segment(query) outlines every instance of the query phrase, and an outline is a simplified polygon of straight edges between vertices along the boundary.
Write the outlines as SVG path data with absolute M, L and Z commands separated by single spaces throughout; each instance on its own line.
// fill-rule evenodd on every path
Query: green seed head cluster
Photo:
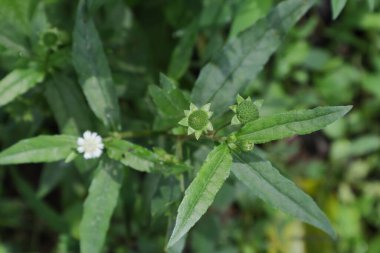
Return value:
M 201 110 L 196 110 L 189 115 L 188 122 L 189 126 L 196 130 L 201 130 L 206 127 L 209 121 L 208 119 L 208 115 L 205 111 Z
M 247 122 L 253 121 L 259 118 L 259 112 L 257 107 L 252 101 L 248 101 L 246 100 L 237 105 L 236 113 L 237 117 L 242 124 L 249 123 Z

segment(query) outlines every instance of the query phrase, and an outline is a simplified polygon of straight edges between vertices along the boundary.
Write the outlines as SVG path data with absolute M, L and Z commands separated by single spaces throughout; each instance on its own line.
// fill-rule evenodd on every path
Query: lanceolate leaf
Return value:
M 312 198 L 307 195 L 292 182 L 280 174 L 277 169 L 273 167 L 269 161 L 264 160 L 252 152 L 251 153 L 237 154 L 234 153 L 234 162 L 232 166 L 232 173 L 251 190 L 255 194 L 261 198 L 261 199 L 274 207 L 279 209 L 312 225 L 321 229 L 327 233 L 333 238 L 336 237 L 335 233 L 324 213 L 319 208 L 315 203 Z
M 83 217 L 80 226 L 80 245 L 81 253 L 97 253 L 101 252 L 106 236 L 107 231 L 109 227 L 111 217 L 113 213 L 117 203 L 119 192 L 123 179 L 124 174 L 120 163 L 109 159 L 105 159 L 100 162 L 95 176 L 92 182 L 89 190 L 89 194 L 84 204 L 84 208 Z
M 191 58 L 194 45 L 196 41 L 198 32 L 198 21 L 194 20 L 185 30 L 183 35 L 178 44 L 174 50 L 170 61 L 168 73 L 169 76 L 177 80 L 183 76 L 186 72 L 190 63 Z
M 334 106 L 330 107 L 317 107 L 316 109 L 292 111 L 260 118 L 258 120 L 247 123 L 236 135 L 239 140 L 251 141 L 254 143 L 263 143 L 296 135 L 307 134 L 319 130 L 335 121 L 345 115 L 349 111 L 351 110 L 352 106 Z
M 333 15 L 333 19 L 336 19 L 340 14 L 344 8 L 347 2 L 347 0 L 331 0 L 331 4 Z
M 267 17 L 258 21 L 252 26 L 227 43 L 223 49 L 203 68 L 195 84 L 192 94 L 192 101 L 201 106 L 207 103 L 211 102 L 212 106 L 211 108 L 217 116 L 227 110 L 229 106 L 233 104 L 236 96 L 241 90 L 253 81 L 273 53 L 280 45 L 289 29 L 297 22 L 314 3 L 314 0 L 288 0 L 281 3 L 272 10 Z
M 91 17 L 88 14 L 84 0 L 81 0 L 79 4 L 77 14 L 73 37 L 73 60 L 75 68 L 78 74 L 83 91 L 91 108 L 97 117 L 109 128 L 116 129 L 120 127 L 120 114 L 114 85 L 106 58 L 103 49 L 102 44 Z
M 144 172 L 150 172 L 153 170 L 155 163 L 158 163 L 159 161 L 154 153 L 149 150 L 145 148 L 127 141 L 123 140 L 116 139 L 112 139 L 112 140 L 105 142 L 106 147 L 108 156 L 113 159 L 119 161 L 125 165 L 130 167 L 136 170 Z
M 262 0 L 243 0 L 239 5 L 237 12 L 235 16 L 232 24 L 230 33 L 230 37 L 234 37 L 242 31 L 243 31 L 250 26 L 260 18 L 267 14 L 272 4 L 272 0 L 260 1 Z
M 51 81 L 48 82 L 46 88 L 45 95 L 50 106 L 61 130 L 64 134 L 68 134 L 77 136 L 86 130 L 93 129 L 93 119 L 92 114 L 84 98 L 78 85 L 69 78 L 64 75 L 56 74 Z
M 224 143 L 210 152 L 197 175 L 185 192 L 185 196 L 182 201 L 179 207 L 175 226 L 168 244 L 169 247 L 173 245 L 186 234 L 203 215 L 212 203 L 217 193 L 230 173 L 232 158 L 228 147 Z
M 52 162 L 65 159 L 72 151 L 76 146 L 76 138 L 72 136 L 60 135 L 51 136 L 47 136 L 41 135 L 33 138 L 22 140 L 5 150 L 0 153 L 0 164 L 14 164 L 33 163 L 48 162 Z
M 10 73 L 0 81 L 0 107 L 12 101 L 18 96 L 23 94 L 43 80 L 44 75 L 41 71 L 33 69 L 19 69 L 13 71 Z

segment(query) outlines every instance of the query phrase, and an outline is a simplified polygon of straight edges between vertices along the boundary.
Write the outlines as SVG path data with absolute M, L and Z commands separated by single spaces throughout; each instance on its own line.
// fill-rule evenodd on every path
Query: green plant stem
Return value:
M 126 138 L 130 138 L 149 137 L 159 135 L 164 135 L 174 137 L 181 140 L 181 142 L 188 139 L 194 137 L 187 135 L 176 135 L 169 132 L 163 131 L 141 130 L 143 131 L 132 131 L 118 132 L 114 132 L 112 135 L 117 138 L 123 139 Z M 214 141 L 218 141 L 219 142 L 223 140 L 223 139 L 224 138 L 215 136 L 216 132 L 215 132 L 211 135 L 205 135 L 205 137 Z
M 183 150 L 182 146 L 183 142 L 182 138 L 178 137 L 177 136 L 176 145 L 176 158 L 180 161 L 184 160 L 183 159 Z M 184 192 L 185 190 L 184 175 L 182 174 L 179 175 L 179 180 L 181 192 Z

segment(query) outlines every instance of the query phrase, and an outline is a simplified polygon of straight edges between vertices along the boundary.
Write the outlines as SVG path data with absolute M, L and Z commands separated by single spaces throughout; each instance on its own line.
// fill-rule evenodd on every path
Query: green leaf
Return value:
M 108 156 L 113 159 L 119 161 L 123 164 L 132 168 L 139 171 L 146 172 L 151 172 L 154 168 L 155 164 L 159 162 L 158 158 L 157 158 L 156 154 L 145 148 L 127 141 L 118 139 L 112 139 L 104 143 L 106 147 Z
M 237 1 L 232 0 L 207 0 L 209 1 L 204 1 L 201 13 L 200 12 L 199 23 L 200 27 L 215 27 L 223 25 L 228 23 L 231 21 L 233 9 L 234 8 Z
M 32 69 L 16 69 L 3 78 L 0 82 L 0 107 L 10 102 L 20 95 L 24 94 L 26 92 L 40 82 L 43 81 L 44 75 L 41 71 L 36 70 Z
M 0 33 L 6 32 L 7 33 L 22 33 L 27 35 L 30 30 L 29 13 L 32 1 L 18 0 L 0 0 Z
M 340 14 L 345 6 L 347 2 L 347 0 L 331 0 L 331 5 L 333 16 L 334 21 Z
M 175 226 L 169 241 L 168 243 L 168 247 L 172 246 L 186 234 L 204 214 L 212 203 L 217 193 L 227 178 L 229 176 L 232 162 L 232 157 L 226 144 L 222 144 L 210 152 L 201 168 L 195 178 L 187 189 L 184 197 L 179 207 Z
M 29 52 L 22 41 L 18 41 L 15 39 L 8 37 L 10 36 L 0 34 L 0 51 L 4 59 L 6 55 L 7 56 L 29 56 Z
M 111 217 L 117 204 L 120 188 L 122 184 L 124 173 L 120 163 L 108 159 L 104 159 L 99 164 L 96 175 L 93 179 L 89 190 L 89 194 L 86 199 L 84 205 L 83 217 L 80 226 L 80 245 L 81 253 L 100 253 L 106 238 L 106 234 L 110 224 Z
M 2 62 L 9 64 L 9 60 L 15 59 L 19 60 L 25 57 L 29 57 L 30 53 L 27 48 L 29 46 L 29 42 L 26 36 L 30 35 L 31 28 L 30 21 L 30 11 L 34 1 L 16 0 L 0 0 L 0 50 Z M 7 68 L 14 69 L 12 62 Z
M 248 123 L 237 132 L 236 136 L 238 140 L 245 141 L 250 141 L 254 143 L 263 143 L 289 137 L 295 135 L 301 135 L 310 133 L 319 130 L 332 123 L 343 116 L 351 110 L 352 106 L 332 106 L 330 107 L 318 107 L 314 109 L 291 111 L 260 118 L 259 119 Z
M 273 167 L 269 161 L 264 160 L 258 156 L 254 151 L 250 153 L 238 154 L 234 153 L 234 162 L 232 166 L 232 173 L 255 194 L 261 198 L 261 199 L 274 207 L 279 209 L 303 221 L 321 229 L 331 236 L 332 238 L 336 238 L 336 235 L 327 218 L 311 198 L 301 190 L 291 181 L 281 175 L 276 168 Z
M 160 82 L 164 89 L 153 85 L 149 86 L 149 95 L 151 96 L 154 103 L 159 114 L 159 118 L 164 124 L 160 126 L 155 121 L 155 129 L 159 130 L 173 127 L 178 126 L 178 122 L 185 116 L 184 110 L 188 109 L 190 103 L 189 102 L 181 90 L 177 89 L 173 83 L 165 76 L 162 73 L 160 77 Z
M 40 176 L 39 182 L 39 186 L 37 191 L 37 195 L 40 199 L 44 197 L 48 194 L 56 187 L 57 187 L 68 172 L 70 168 L 68 168 L 68 164 L 63 162 L 58 162 L 60 163 L 56 163 L 48 164 L 44 167 Z
M 367 0 L 368 6 L 371 11 L 374 11 L 376 4 L 376 0 Z
M 201 106 L 211 102 L 211 109 L 215 115 L 219 115 L 227 110 L 230 105 L 234 104 L 236 95 L 243 89 L 253 81 L 271 56 L 281 44 L 286 34 L 290 29 L 306 12 L 314 3 L 314 0 L 289 0 L 281 3 L 272 10 L 267 17 L 258 21 L 252 26 L 228 42 L 220 52 L 204 67 L 203 67 L 192 92 L 192 100 L 196 105 Z
M 73 54 L 72 52 L 74 66 L 79 76 L 80 82 L 81 85 L 90 107 L 97 117 L 109 128 L 115 130 L 120 128 L 120 112 L 115 89 L 110 70 L 103 49 L 101 41 L 97 32 L 93 21 L 87 14 L 85 6 L 85 1 L 81 0 L 79 4 L 73 36 Z
M 76 138 L 72 136 L 58 135 L 53 136 L 41 135 L 33 138 L 22 140 L 5 150 L 0 153 L 0 165 L 11 164 L 35 163 L 46 162 L 52 162 L 65 159 L 72 151 L 76 146 Z
M 11 170 L 12 179 L 18 191 L 24 200 L 27 204 L 40 218 L 40 219 L 44 221 L 46 225 L 58 232 L 67 233 L 68 231 L 68 225 L 62 217 L 57 213 L 49 206 L 36 196 L 35 192 L 27 182 L 18 174 L 17 170 Z
M 45 92 L 45 96 L 51 108 L 62 133 L 77 136 L 86 130 L 93 129 L 93 121 L 92 114 L 88 107 L 79 87 L 73 80 L 62 74 L 55 74 L 52 79 L 47 84 Z
M 93 14 L 96 10 L 102 6 L 107 3 L 107 0 L 86 0 L 87 6 L 88 9 L 91 14 Z
M 194 45 L 196 41 L 198 33 L 198 20 L 194 20 L 185 30 L 183 35 L 178 44 L 175 48 L 171 56 L 171 58 L 168 71 L 168 75 L 172 78 L 176 80 L 180 79 L 186 72 L 189 66 L 193 50 Z
M 266 15 L 272 5 L 272 0 L 261 1 L 263 0 L 243 0 L 240 5 L 237 12 L 232 24 L 230 33 L 230 37 L 234 37 L 252 25 L 260 18 Z

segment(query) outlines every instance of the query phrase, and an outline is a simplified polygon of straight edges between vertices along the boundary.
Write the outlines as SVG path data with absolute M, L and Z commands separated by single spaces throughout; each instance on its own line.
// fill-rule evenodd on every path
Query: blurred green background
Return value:
M 262 147 L 276 166 L 314 199 L 327 214 L 338 234 L 338 239 L 334 242 L 321 232 L 263 204 L 255 195 L 232 178 L 225 184 L 211 208 L 189 234 L 184 252 L 252 253 L 261 252 L 304 253 L 324 252 L 353 253 L 380 253 L 380 4 L 370 11 L 366 1 L 349 0 L 342 13 L 336 20 L 332 20 L 330 1 L 325 0 L 314 7 L 291 32 L 280 49 L 268 63 L 258 79 L 248 87 L 242 95 L 265 99 L 262 114 L 327 105 L 354 105 L 353 110 L 345 117 L 321 132 L 267 144 Z M 96 12 L 95 18 L 117 88 L 127 130 L 146 129 L 152 125 L 152 104 L 147 94 L 147 85 L 157 83 L 159 73 L 163 72 L 179 82 L 182 89 L 190 90 L 201 68 L 223 44 L 266 14 L 277 1 L 245 0 L 110 0 Z M 67 82 L 77 86 L 77 79 L 71 64 L 71 35 L 78 1 L 54 0 L 0 0 L 0 78 L 14 69 L 37 65 L 49 73 L 44 82 L 6 106 L 0 108 L 0 149 L 5 148 L 19 140 L 40 134 L 52 134 L 60 132 L 48 101 L 47 87 L 52 80 L 65 78 Z M 89 181 L 88 174 L 62 162 L 46 165 L 29 165 L 0 167 L 0 253 L 53 252 L 78 252 L 78 227 Z M 169 178 L 129 171 L 108 236 L 106 252 L 163 252 L 169 225 L 173 221 L 180 196 L 178 186 Z M 47 28 L 57 28 L 62 38 L 56 48 L 47 49 L 47 42 L 42 40 Z M 206 145 L 200 145 L 193 156 L 193 164 L 198 167 L 205 157 Z M 149 145 L 161 140 L 137 139 L 133 141 Z

